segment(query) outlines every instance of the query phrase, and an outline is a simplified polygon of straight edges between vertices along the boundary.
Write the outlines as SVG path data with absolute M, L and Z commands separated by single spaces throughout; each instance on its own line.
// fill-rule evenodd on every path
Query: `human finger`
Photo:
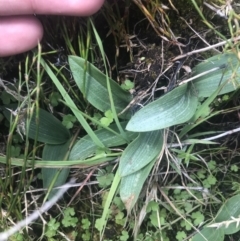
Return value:
M 40 14 L 61 15 L 84 16 L 91 15 L 98 11 L 104 2 L 104 0 L 42 0 L 38 1 L 34 0 L 10 0 L 12 1 L 6 0 L 0 0 L 0 15 L 3 16 L 11 15 L 34 14 Z
M 4 17 L 0 17 L 0 57 L 8 56 L 24 52 L 31 49 L 35 47 L 41 39 L 43 35 L 43 29 L 41 24 L 37 18 L 33 16 L 12 16 L 10 17 L 6 16 Z

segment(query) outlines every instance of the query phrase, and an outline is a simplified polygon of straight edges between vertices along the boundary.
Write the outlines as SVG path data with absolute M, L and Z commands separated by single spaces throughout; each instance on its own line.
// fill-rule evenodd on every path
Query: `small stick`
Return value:
M 226 68 L 227 65 L 224 64 L 218 67 L 213 68 L 207 71 L 201 73 L 186 80 L 180 82 L 179 85 L 181 85 L 189 82 L 200 77 L 215 71 L 221 69 Z
M 231 41 L 234 41 L 235 42 L 240 40 L 240 36 L 234 38 L 232 38 L 218 43 L 201 49 L 194 50 L 185 54 L 175 57 L 172 61 L 175 61 L 185 57 L 190 56 L 194 54 L 206 51 L 217 47 L 222 46 L 226 44 Z

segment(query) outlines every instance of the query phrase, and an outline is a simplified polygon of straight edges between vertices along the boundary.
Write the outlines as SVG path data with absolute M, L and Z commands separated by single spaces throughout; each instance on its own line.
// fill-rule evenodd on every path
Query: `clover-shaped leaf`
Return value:
M 97 220 L 96 218 L 95 227 L 98 231 L 101 231 L 105 223 L 103 219 L 102 218 L 98 218 Z
M 230 171 L 237 172 L 238 172 L 238 168 L 239 169 L 237 165 L 233 164 L 235 165 L 231 165 L 230 169 L 232 170 Z
M 208 188 L 215 184 L 216 184 L 217 180 L 213 175 L 209 175 L 207 178 L 207 180 L 206 178 L 203 182 L 204 187 Z
M 191 216 L 194 220 L 194 223 L 196 226 L 200 224 L 204 221 L 204 215 L 199 211 L 195 212 L 193 212 Z
M 107 187 L 112 183 L 114 176 L 114 174 L 112 173 L 104 173 L 106 174 L 99 176 L 101 175 L 97 176 L 98 183 L 99 181 L 99 186 L 105 188 L 103 187 Z
M 191 224 L 190 226 L 191 220 L 189 219 L 186 220 L 188 221 L 183 220 L 181 221 L 180 226 L 184 228 L 188 231 L 190 231 L 192 228 Z
M 125 90 L 129 90 L 133 89 L 135 85 L 134 84 L 133 82 L 127 79 L 126 79 L 122 85 L 121 83 L 121 87 Z
M 71 129 L 73 126 L 73 125 L 76 121 L 76 117 L 70 114 L 68 114 L 64 116 L 63 119 L 62 123 L 67 129 Z
M 176 239 L 180 241 L 184 240 L 187 236 L 185 232 L 183 231 L 178 231 L 176 237 Z
M 166 215 L 163 214 L 162 216 L 161 213 L 154 211 L 152 211 L 151 215 L 149 217 L 152 225 L 156 226 L 156 228 L 159 224 L 160 222 L 162 226 L 163 225 L 165 224 L 165 219 Z
M 147 206 L 146 212 L 147 211 L 148 212 L 153 211 L 157 211 L 159 208 L 159 204 L 158 203 L 154 201 L 150 201 Z
M 216 161 L 211 160 L 211 162 L 210 160 L 207 164 L 209 169 L 211 170 L 215 170 L 216 168 Z
M 203 179 L 207 178 L 206 177 L 206 170 L 201 170 L 197 171 L 197 174 L 198 178 Z
M 82 240 L 86 241 L 90 241 L 91 235 L 89 231 L 90 230 L 86 230 L 86 232 L 82 234 Z
M 122 235 L 120 236 L 120 240 L 123 241 L 127 241 L 129 237 L 129 235 L 127 231 L 122 231 Z
M 82 219 L 81 223 L 82 221 L 82 226 L 80 226 L 84 229 L 89 229 L 89 228 L 91 224 L 91 222 L 87 219 Z
M 73 208 L 68 207 L 68 208 L 64 210 L 64 217 L 62 221 L 63 226 L 66 227 L 71 227 L 69 226 L 75 227 L 78 221 L 78 220 L 76 217 L 72 217 L 75 215 L 75 212 Z
M 46 236 L 50 238 L 56 235 L 56 232 L 60 226 L 60 224 L 58 221 L 57 223 L 55 218 L 51 218 L 47 225 L 47 230 L 45 234 Z
M 186 212 L 190 212 L 188 211 L 192 210 L 193 206 L 193 204 L 188 202 L 187 201 L 184 205 L 184 208 Z
M 115 217 L 115 221 L 116 223 L 122 225 L 123 227 L 126 221 L 126 218 L 124 218 L 124 213 L 120 211 L 119 211 L 117 215 Z
M 11 157 L 19 157 L 21 150 L 20 146 L 11 146 Z
M 100 119 L 101 124 L 103 124 L 105 126 L 109 126 L 113 121 L 113 112 L 112 114 L 111 110 L 107 110 L 104 114 L 105 116 Z
M 60 93 L 56 92 L 52 92 L 49 97 L 50 102 L 53 107 L 56 107 L 58 105 L 59 101 L 60 98 L 61 100 L 61 96 Z

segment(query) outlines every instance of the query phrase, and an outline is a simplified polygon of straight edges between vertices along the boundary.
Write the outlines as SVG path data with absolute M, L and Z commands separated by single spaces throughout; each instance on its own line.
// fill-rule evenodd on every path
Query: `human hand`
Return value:
M 38 1 L 34 0 L 10 0 L 1 0 L 0 3 L 0 57 L 8 56 L 24 52 L 31 49 L 35 47 L 41 39 L 43 35 L 43 28 L 40 22 L 33 14 L 67 15 L 78 16 L 87 16 L 92 14 L 99 10 L 105 0 L 42 0 Z

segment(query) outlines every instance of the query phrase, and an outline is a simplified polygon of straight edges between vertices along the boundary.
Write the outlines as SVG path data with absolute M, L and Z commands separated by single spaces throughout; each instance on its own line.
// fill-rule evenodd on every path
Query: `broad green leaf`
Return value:
M 238 218 L 239 220 L 240 212 L 240 195 L 236 195 L 232 197 L 225 202 L 219 211 L 215 219 L 215 223 L 218 223 L 226 221 L 233 221 L 233 218 Z M 233 234 L 239 231 L 240 230 L 240 226 L 238 222 L 233 222 L 228 225 L 221 226 L 225 234 L 230 235 L 228 234 Z
M 207 71 L 212 70 L 219 68 L 219 69 L 206 74 L 200 77 L 193 81 L 193 88 L 199 97 L 208 97 L 213 94 L 214 91 L 218 89 L 221 84 L 226 83 L 218 95 L 223 94 L 233 91 L 237 89 L 240 83 L 240 62 L 236 54 L 232 53 L 225 53 L 223 54 L 216 55 L 210 58 L 199 64 L 193 68 L 193 76 L 196 76 Z
M 42 168 L 42 172 L 43 186 L 45 188 L 49 188 L 52 184 L 53 181 L 53 187 L 61 186 L 61 185 L 65 184 L 67 178 L 69 174 L 70 169 L 68 168 L 61 169 L 57 168 Z M 51 145 L 47 144 L 44 146 L 42 159 L 45 160 L 50 160 L 57 161 L 61 160 L 63 161 L 68 159 L 68 154 L 70 142 L 72 140 L 70 140 L 66 142 L 66 143 L 58 145 Z M 52 190 L 49 195 L 48 198 L 50 198 L 59 190 Z M 54 176 L 58 174 L 59 171 L 59 176 Z M 53 179 L 56 178 L 55 180 Z
M 210 118 L 210 115 L 212 115 L 210 107 L 209 107 L 210 105 L 218 95 L 220 93 L 224 86 L 224 83 L 223 83 L 207 98 L 206 99 L 203 103 L 199 104 L 199 105 L 195 113 L 191 119 L 188 121 L 192 124 L 186 125 L 185 125 L 179 135 L 180 139 L 183 136 L 192 129 L 202 122 L 208 118 Z
M 126 128 L 127 130 L 131 131 L 140 132 L 144 132 L 156 130 L 166 128 L 174 125 L 183 123 L 189 120 L 194 114 L 196 110 L 198 100 L 196 94 L 188 88 L 188 84 L 179 86 L 172 91 L 159 98 L 159 99 L 147 105 L 137 112 L 130 120 Z
M 195 122 L 200 118 L 202 118 L 202 119 L 210 115 L 211 111 L 210 107 L 209 107 L 220 92 L 223 86 L 224 85 L 221 85 L 200 105 L 198 107 L 195 113 L 191 119 L 190 121 L 194 123 Z
M 69 56 L 69 64 L 75 81 L 77 85 L 88 101 L 96 108 L 104 112 L 111 108 L 107 86 L 106 77 L 103 73 L 90 63 L 84 59 L 79 57 L 73 56 Z M 132 98 L 131 94 L 129 92 L 125 91 L 114 81 L 110 79 L 110 83 L 114 104 L 117 112 L 120 113 L 130 102 Z M 124 117 L 131 115 L 130 111 L 125 113 Z
M 152 161 L 161 151 L 163 144 L 163 142 L 162 131 L 158 130 L 153 132 L 140 133 L 138 137 L 131 143 L 130 143 L 124 151 L 120 159 L 119 168 L 119 172 L 122 177 L 126 176 L 138 171 L 144 167 Z
M 76 142 L 71 151 L 69 158 L 71 160 L 83 160 L 92 155 L 94 155 L 99 147 L 93 142 L 89 135 L 86 135 Z M 121 145 L 126 144 L 126 140 L 105 129 L 101 129 L 94 132 L 96 135 L 102 142 L 106 147 L 120 146 Z M 134 139 L 136 137 L 136 133 L 126 131 L 126 134 L 130 140 Z M 112 130 L 117 131 L 118 130 L 117 126 L 114 124 L 110 126 L 109 126 Z M 126 123 L 122 123 L 122 127 L 126 125 Z
M 155 163 L 155 159 L 146 166 L 140 170 L 130 175 L 123 177 L 122 176 L 120 187 L 120 196 L 129 214 L 137 201 L 141 191 L 144 183 L 148 176 L 152 168 Z
M 60 144 L 66 142 L 70 137 L 69 131 L 62 124 L 58 119 L 48 112 L 42 109 L 39 109 L 39 117 L 37 121 L 36 116 L 36 112 L 33 113 L 33 116 L 30 122 L 29 130 L 28 134 L 29 138 L 35 139 L 37 135 L 37 141 L 42 142 L 49 144 Z
M 19 116 L 19 122 L 20 122 L 24 121 L 25 125 L 24 129 L 27 131 L 28 129 L 28 137 L 32 139 L 37 139 L 37 141 L 46 143 L 47 144 L 60 144 L 64 143 L 70 138 L 70 134 L 67 128 L 62 125 L 61 121 L 60 121 L 50 113 L 42 109 L 39 109 L 39 115 L 37 118 L 37 112 L 35 109 L 33 112 L 28 128 L 26 127 L 27 119 L 27 109 L 24 109 L 20 111 Z M 6 108 L 3 112 L 7 119 L 10 120 L 11 112 L 7 109 Z M 17 109 L 17 104 L 12 104 L 14 105 L 9 105 L 8 108 L 14 111 Z M 20 129 L 20 130 L 24 135 L 24 130 Z
M 104 148 L 104 146 L 99 139 L 95 136 L 93 131 L 91 127 L 90 127 L 88 123 L 85 119 L 82 113 L 78 109 L 74 102 L 57 77 L 53 72 L 48 64 L 47 64 L 42 57 L 40 61 L 44 69 L 48 74 L 51 79 L 56 86 L 59 92 L 62 96 L 65 101 L 66 106 L 67 106 L 70 108 L 74 115 L 77 119 L 86 132 L 87 132 L 98 146 Z
M 224 239 L 224 233 L 222 229 L 220 227 L 220 229 L 204 227 L 200 232 L 193 236 L 192 241 L 223 241 Z

